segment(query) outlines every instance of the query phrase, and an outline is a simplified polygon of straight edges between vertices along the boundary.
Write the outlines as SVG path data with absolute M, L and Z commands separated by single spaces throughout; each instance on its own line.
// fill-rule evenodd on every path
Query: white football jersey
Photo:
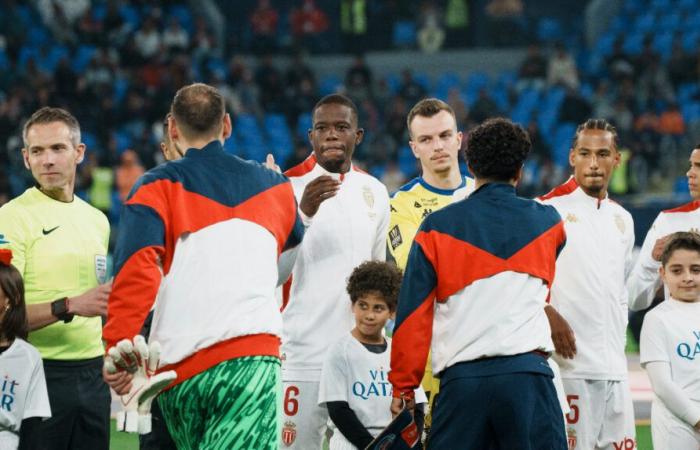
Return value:
M 662 283 L 659 274 L 660 262 L 653 259 L 652 251 L 657 240 L 672 233 L 680 231 L 691 231 L 700 232 L 700 201 L 696 200 L 685 205 L 659 213 L 647 234 L 635 265 L 627 281 L 627 285 L 629 292 L 629 306 L 631 310 L 641 310 L 649 307 Z M 665 299 L 669 300 L 669 292 L 665 288 Z
M 287 285 L 282 314 L 283 320 L 282 359 L 285 380 L 308 381 L 317 381 L 328 345 L 347 333 L 354 327 L 350 298 L 346 291 L 346 281 L 353 269 L 363 262 L 369 260 L 386 260 L 386 236 L 389 220 L 389 195 L 384 185 L 375 178 L 352 167 L 349 172 L 341 176 L 341 188 L 335 196 L 323 202 L 307 230 L 300 246 L 290 280 Z M 329 174 L 316 161 L 312 154 L 304 163 L 286 172 L 290 179 L 298 202 L 300 202 L 306 185 L 321 175 Z
M 573 360 L 561 358 L 556 352 L 554 357 L 561 369 L 562 378 L 577 378 L 595 380 L 622 380 L 627 378 L 627 364 L 624 352 L 628 317 L 628 295 L 625 282 L 632 265 L 632 252 L 634 244 L 634 230 L 632 217 L 623 207 L 607 198 L 601 200 L 588 196 L 576 183 L 573 178 L 538 200 L 555 207 L 564 221 L 567 238 L 566 245 L 557 260 L 555 276 L 551 291 L 551 303 L 570 324 L 576 337 L 577 354 Z

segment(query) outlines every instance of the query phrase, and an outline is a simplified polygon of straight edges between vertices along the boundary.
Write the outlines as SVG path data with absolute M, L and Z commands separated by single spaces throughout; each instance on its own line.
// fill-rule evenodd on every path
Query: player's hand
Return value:
M 106 384 L 108 384 L 119 396 L 124 395 L 128 393 L 131 389 L 133 385 L 133 374 L 125 371 L 122 371 L 114 373 L 110 373 L 107 369 L 107 367 L 103 367 L 103 378 Z
M 104 360 L 103 375 L 104 380 L 120 394 L 123 410 L 117 413 L 117 431 L 136 432 L 147 435 L 151 430 L 151 417 L 150 410 L 153 399 L 177 377 L 175 371 L 169 371 L 156 374 L 160 355 L 160 345 L 156 342 L 147 344 L 143 336 L 137 335 L 132 340 L 124 339 L 115 346 L 109 349 L 108 354 Z
M 276 172 L 281 173 L 283 173 L 282 172 L 280 168 L 275 162 L 274 156 L 272 154 L 268 154 L 266 158 L 266 160 L 263 164 L 265 167 Z
M 667 235 L 656 240 L 656 241 L 652 250 L 652 258 L 656 261 L 661 261 L 661 257 L 664 249 L 671 235 Z
M 112 289 L 112 281 L 98 286 L 78 296 L 69 298 L 68 301 L 68 313 L 84 317 L 107 316 L 107 302 Z
M 392 418 L 395 418 L 404 408 L 408 409 L 411 414 L 412 414 L 413 416 L 416 404 L 414 398 L 405 399 L 399 398 L 393 398 L 390 408 L 392 414 Z
M 317 212 L 322 202 L 330 198 L 335 196 L 340 188 L 341 183 L 330 176 L 326 175 L 322 175 L 307 184 L 300 202 L 300 209 L 307 217 L 313 217 Z
M 566 320 L 550 305 L 546 305 L 545 309 L 551 330 L 551 335 L 556 352 L 566 359 L 573 359 L 577 352 L 574 332 Z

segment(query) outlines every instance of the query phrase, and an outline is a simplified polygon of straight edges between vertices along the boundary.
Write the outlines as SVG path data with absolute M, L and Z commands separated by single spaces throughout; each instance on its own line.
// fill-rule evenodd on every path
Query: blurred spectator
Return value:
M 414 78 L 411 70 L 406 68 L 402 70 L 401 77 L 402 80 L 398 90 L 398 95 L 404 99 L 408 104 L 412 105 L 416 103 L 426 95 L 426 89 L 419 83 Z
M 189 39 L 189 35 L 177 19 L 174 17 L 170 19 L 168 27 L 163 31 L 162 40 L 163 45 L 168 52 L 179 51 L 184 51 L 188 49 L 190 44 Z
M 459 89 L 454 87 L 449 90 L 448 95 L 447 102 L 452 108 L 455 114 L 456 125 L 458 130 L 461 130 L 465 128 L 468 119 L 469 113 L 468 107 L 462 97 L 461 93 Z
M 200 63 L 210 57 L 215 47 L 214 39 L 209 30 L 206 22 L 203 17 L 198 17 L 195 21 L 195 28 L 191 55 L 194 60 Z
M 309 80 L 315 89 L 316 81 L 316 77 L 310 66 L 305 61 L 303 53 L 297 51 L 294 55 L 286 72 L 285 77 L 287 89 L 298 91 L 303 80 Z
M 255 80 L 260 90 L 260 106 L 266 111 L 279 113 L 283 111 L 284 93 L 283 79 L 278 69 L 274 66 L 272 57 L 269 55 L 265 55 L 261 59 L 255 74 Z
M 316 103 L 319 99 L 316 93 L 317 92 L 316 87 L 311 78 L 303 78 L 300 83 L 298 89 L 294 90 L 292 95 L 286 103 L 287 107 L 287 116 L 290 127 L 294 127 L 298 120 L 299 115 L 311 111 Z M 364 121 L 360 123 L 365 123 Z
M 550 148 L 546 143 L 541 134 L 537 120 L 533 119 L 528 123 L 527 130 L 532 144 L 531 153 L 540 165 L 542 164 L 551 162 L 551 152 Z
M 617 130 L 620 142 L 626 142 L 630 139 L 634 124 L 634 116 L 627 103 L 621 99 L 617 99 L 613 105 L 614 113 L 610 119 L 616 128 Z
M 682 136 L 685 132 L 685 122 L 677 104 L 673 103 L 669 105 L 668 109 L 661 113 L 659 120 L 658 130 L 662 134 L 677 136 Z
M 108 0 L 107 3 L 105 16 L 102 22 L 104 31 L 107 39 L 105 43 L 112 43 L 120 46 L 126 41 L 127 33 L 131 32 L 131 27 L 123 18 L 119 10 L 119 0 Z
M 420 11 L 420 17 L 422 24 L 418 32 L 418 48 L 425 53 L 434 53 L 441 49 L 445 39 L 445 32 L 442 26 L 442 20 L 441 13 L 437 6 L 432 1 L 424 4 Z
M 489 20 L 489 32 L 490 42 L 496 46 L 509 46 L 522 41 L 522 29 L 520 20 L 523 16 L 524 8 L 523 4 L 521 0 L 489 0 L 485 8 L 486 14 Z
M 256 8 L 253 12 L 250 19 L 253 41 L 252 47 L 254 51 L 259 54 L 263 54 L 273 52 L 277 49 L 277 34 L 279 15 L 278 9 L 272 6 L 270 0 L 259 0 Z
M 140 53 L 143 58 L 146 59 L 153 57 L 160 49 L 161 43 L 161 37 L 156 25 L 155 19 L 151 17 L 147 17 L 141 29 L 138 30 L 134 35 L 134 42 Z
M 502 114 L 497 105 L 486 89 L 482 88 L 479 92 L 478 98 L 472 106 L 470 113 L 471 119 L 477 123 L 480 123 L 491 117 L 496 117 Z
M 253 74 L 251 70 L 247 68 L 244 68 L 241 80 L 236 88 L 242 109 L 241 113 L 247 113 L 256 115 L 260 119 L 262 119 L 263 112 L 260 105 L 260 90 L 257 85 Z
M 605 119 L 607 120 L 611 120 L 614 114 L 612 96 L 609 90 L 609 84 L 606 80 L 601 80 L 596 87 L 596 90 L 592 99 L 592 117 Z
M 642 51 L 636 59 L 635 63 L 636 67 L 636 73 L 641 73 L 650 65 L 655 61 L 658 61 L 661 57 L 657 51 L 653 49 L 653 40 L 650 34 L 644 38 Z
M 303 0 L 302 6 L 292 9 L 290 16 L 290 23 L 297 47 L 309 49 L 313 51 L 321 51 L 326 49 L 326 43 L 322 41 L 321 34 L 329 27 L 328 19 L 325 13 L 317 7 L 314 0 Z
M 584 122 L 591 117 L 591 106 L 586 99 L 583 98 L 577 90 L 571 87 L 567 87 L 565 96 L 560 107 L 559 118 L 559 122 L 567 122 L 575 124 L 579 124 Z
M 613 51 L 606 61 L 607 70 L 612 78 L 618 81 L 625 78 L 633 78 L 635 75 L 635 66 L 632 57 L 624 51 L 622 38 L 617 38 L 613 45 Z
M 532 88 L 539 90 L 544 87 L 547 76 L 547 61 L 542 54 L 540 44 L 530 44 L 528 48 L 526 56 L 519 68 L 518 73 L 518 81 L 516 85 L 516 90 L 520 92 L 525 89 Z
M 579 86 L 579 80 L 578 73 L 575 61 L 567 51 L 563 44 L 560 43 L 555 46 L 555 51 L 549 60 L 547 72 L 547 80 L 549 85 L 561 85 L 566 87 L 570 87 L 577 90 Z
M 135 151 L 131 150 L 126 150 L 122 153 L 120 163 L 115 172 L 115 179 L 117 191 L 122 202 L 125 201 L 134 184 L 145 172 Z
M 310 152 L 310 148 L 305 141 L 297 140 L 294 144 L 294 150 L 281 167 L 283 171 L 291 168 L 296 166 L 305 160 L 309 156 Z
M 386 169 L 381 177 L 381 181 L 386 187 L 389 193 L 392 194 L 397 191 L 406 181 L 406 178 L 399 168 L 397 163 L 392 160 L 386 164 Z
M 348 69 L 345 76 L 345 86 L 348 93 L 355 100 L 361 101 L 372 97 L 372 85 L 373 79 L 372 72 L 365 60 L 363 54 L 359 54 L 354 57 L 352 65 Z
M 668 64 L 668 68 L 670 79 L 674 87 L 677 88 L 680 84 L 694 81 L 694 65 L 692 57 L 685 53 L 678 39 L 675 39 L 673 45 L 671 55 Z
M 672 102 L 676 99 L 667 69 L 659 60 L 652 60 L 648 66 L 644 67 L 637 82 L 637 104 L 645 104 L 651 100 L 662 100 L 665 102 Z
M 449 48 L 456 47 L 462 47 L 471 43 L 468 33 L 469 21 L 469 7 L 466 0 L 447 0 L 445 10 L 445 19 L 446 39 L 445 46 Z
M 79 39 L 81 43 L 96 45 L 102 43 L 103 31 L 103 25 L 101 21 L 97 19 L 94 9 L 94 5 L 91 5 L 79 19 L 77 26 Z
M 357 53 L 366 50 L 366 38 L 368 27 L 367 6 L 367 0 L 340 0 L 340 27 L 344 50 L 348 53 Z

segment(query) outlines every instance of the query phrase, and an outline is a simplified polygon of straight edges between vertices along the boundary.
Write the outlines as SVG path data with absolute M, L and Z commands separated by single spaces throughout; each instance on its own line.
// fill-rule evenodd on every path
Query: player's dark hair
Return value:
M 28 322 L 24 297 L 24 285 L 20 272 L 12 265 L 7 265 L 0 263 L 0 288 L 8 300 L 8 306 L 4 313 L 0 322 L 0 338 L 11 341 L 17 337 L 26 340 L 28 335 Z
M 531 149 L 531 141 L 529 135 L 521 126 L 503 118 L 493 118 L 485 121 L 470 132 L 467 138 L 466 151 L 466 159 L 469 167 L 476 177 L 506 182 L 516 178 Z
M 390 311 L 395 311 L 398 300 L 398 296 L 402 278 L 402 273 L 395 265 L 390 263 L 377 261 L 366 261 L 355 268 L 348 279 L 347 284 L 347 291 L 353 304 L 365 295 L 370 294 L 379 294 L 386 303 Z
M 427 98 L 421 100 L 413 106 L 413 107 L 409 112 L 407 118 L 407 129 L 412 137 L 411 128 L 411 124 L 415 117 L 418 116 L 430 118 L 436 115 L 442 111 L 447 111 L 456 121 L 456 117 L 453 108 L 445 102 L 436 98 Z
M 168 126 L 169 118 L 171 117 L 171 113 L 168 113 L 165 117 L 162 124 L 163 130 L 162 128 L 163 134 L 163 142 L 165 142 L 169 141 Z
M 219 91 L 213 87 L 202 83 L 195 83 L 181 88 L 176 93 L 171 106 L 171 114 L 183 134 L 190 139 L 215 137 L 220 132 L 225 112 L 225 100 Z
M 580 133 L 586 130 L 600 130 L 607 131 L 611 133 L 613 137 L 613 148 L 615 151 L 618 147 L 618 137 L 616 128 L 611 124 L 604 119 L 588 119 L 587 121 L 579 125 L 573 138 L 571 149 L 575 149 L 576 148 L 578 140 Z
M 661 260 L 662 266 L 666 266 L 666 265 L 675 251 L 683 249 L 684 250 L 694 251 L 700 254 L 700 234 L 693 232 L 676 232 L 671 234 L 668 241 L 665 246 L 661 256 Z
M 355 122 L 354 125 L 357 126 L 358 122 L 358 111 L 357 107 L 353 101 L 348 97 L 344 95 L 335 93 L 325 96 L 318 101 L 313 108 L 311 113 L 312 121 L 315 121 L 315 113 L 318 108 L 324 105 L 332 104 L 336 104 L 345 106 L 351 109 L 352 114 L 352 118 Z
M 34 125 L 43 124 L 47 124 L 57 122 L 63 122 L 69 129 L 71 142 L 76 148 L 80 143 L 81 137 L 80 126 L 78 121 L 71 113 L 64 109 L 52 107 L 42 107 L 31 115 L 31 116 L 24 125 L 22 134 L 24 146 L 28 147 L 27 137 L 29 129 Z

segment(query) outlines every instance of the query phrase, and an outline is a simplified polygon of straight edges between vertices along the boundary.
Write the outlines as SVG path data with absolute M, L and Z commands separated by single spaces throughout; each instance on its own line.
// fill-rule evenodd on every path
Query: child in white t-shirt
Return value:
M 678 232 L 672 234 L 662 254 L 660 271 L 661 277 L 670 294 L 670 299 L 657 306 L 646 315 L 643 324 L 640 343 L 641 363 L 648 373 L 655 396 L 652 404 L 651 425 L 654 450 L 700 450 L 700 233 Z
M 11 450 L 31 448 L 33 439 L 37 436 L 36 425 L 40 420 L 51 416 L 48 396 L 41 357 L 38 351 L 25 341 L 28 333 L 28 327 L 24 297 L 23 279 L 17 269 L 11 265 L 11 250 L 0 249 L 0 450 Z
M 347 289 L 351 299 L 356 325 L 352 331 L 329 348 L 322 370 L 319 394 L 319 405 L 328 407 L 332 435 L 329 446 L 330 450 L 341 450 L 364 449 L 392 420 L 390 409 L 393 388 L 387 378 L 390 366 L 391 340 L 382 334 L 385 324 L 395 312 L 402 275 L 398 268 L 391 264 L 377 261 L 368 261 L 355 268 L 348 280 Z M 414 417 L 420 433 L 422 428 L 425 404 L 428 400 L 420 387 L 416 392 L 416 407 Z

